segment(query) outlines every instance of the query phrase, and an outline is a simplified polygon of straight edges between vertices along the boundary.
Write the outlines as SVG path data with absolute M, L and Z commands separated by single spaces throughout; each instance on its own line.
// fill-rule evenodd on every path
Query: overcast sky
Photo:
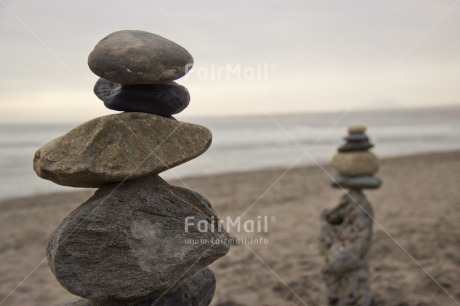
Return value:
M 383 1 L 307 0 L 214 1 L 208 0 L 117 1 L 85 0 L 72 1 L 0 0 L 0 122 L 76 122 L 111 113 L 93 93 L 93 87 L 98 78 L 87 67 L 87 57 L 98 41 L 111 32 L 124 29 L 137 29 L 153 32 L 179 43 L 193 55 L 196 63 L 190 74 L 177 82 L 189 88 L 192 102 L 182 115 L 191 116 L 263 114 L 344 110 L 350 107 L 356 109 L 460 105 L 460 1 L 444 0 Z

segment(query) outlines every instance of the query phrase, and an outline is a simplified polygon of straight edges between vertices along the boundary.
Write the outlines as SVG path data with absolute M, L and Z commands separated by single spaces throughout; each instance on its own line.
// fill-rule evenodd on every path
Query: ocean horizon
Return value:
M 312 164 L 329 162 L 346 135 L 346 128 L 351 125 L 364 125 L 368 127 L 367 134 L 375 145 L 373 151 L 380 157 L 388 157 L 427 152 L 443 151 L 460 149 L 460 107 L 444 107 L 438 108 L 366 111 L 349 112 L 341 118 L 342 113 L 315 113 L 250 116 L 212 117 L 205 118 L 177 116 L 178 120 L 203 125 L 213 132 L 213 143 L 207 152 L 195 159 L 159 174 L 166 179 L 174 179 L 182 177 L 277 167 L 295 167 Z M 60 186 L 40 178 L 33 171 L 32 162 L 35 151 L 43 145 L 69 131 L 83 122 L 72 124 L 0 124 L 0 199 L 61 191 L 70 191 L 76 188 Z

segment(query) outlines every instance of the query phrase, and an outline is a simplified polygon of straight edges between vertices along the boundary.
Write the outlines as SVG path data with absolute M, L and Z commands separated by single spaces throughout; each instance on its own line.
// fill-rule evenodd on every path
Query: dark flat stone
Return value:
M 365 176 L 349 177 L 337 174 L 334 181 L 330 185 L 335 188 L 359 189 L 376 189 L 380 187 L 382 183 L 381 179 L 377 177 L 373 176 Z
M 121 85 L 101 78 L 95 83 L 94 92 L 98 98 L 102 100 L 107 108 L 118 111 L 151 113 L 163 116 L 168 116 L 179 113 L 187 107 L 190 100 L 190 96 L 188 91 L 185 87 L 173 82 L 162 84 L 134 85 Z
M 361 141 L 359 142 L 348 142 L 341 146 L 338 150 L 340 152 L 363 151 L 366 151 L 374 146 L 373 145 L 373 144 L 367 141 Z
M 187 50 L 174 42 L 155 34 L 143 31 L 131 30 L 124 30 L 109 34 L 98 43 L 90 54 L 88 60 L 89 68 L 98 76 L 116 83 L 125 85 L 146 84 L 153 84 L 169 82 L 177 79 L 183 76 L 190 70 L 193 65 L 193 58 Z
M 348 142 L 354 142 L 369 141 L 369 138 L 364 134 L 352 134 L 344 138 L 344 140 L 346 140 Z

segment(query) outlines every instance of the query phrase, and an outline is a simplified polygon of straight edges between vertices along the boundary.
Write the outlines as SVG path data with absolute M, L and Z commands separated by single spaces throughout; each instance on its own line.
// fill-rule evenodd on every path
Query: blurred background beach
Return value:
M 367 193 L 376 210 L 374 243 L 370 256 L 375 305 L 402 306 L 460 305 L 460 187 L 460 1 L 349 2 L 341 1 L 256 1 L 247 2 L 172 1 L 0 1 L 0 305 L 62 305 L 76 298 L 59 285 L 46 264 L 45 249 L 48 237 L 66 215 L 90 196 L 93 191 L 59 186 L 37 177 L 32 168 L 33 153 L 41 146 L 89 119 L 111 113 L 92 92 L 97 78 L 87 67 L 87 56 L 97 42 L 109 33 L 122 29 L 139 29 L 159 34 L 184 46 L 194 57 L 195 65 L 188 75 L 177 81 L 190 91 L 191 105 L 175 118 L 209 127 L 213 134 L 213 145 L 203 156 L 161 174 L 168 181 L 196 190 L 208 198 L 221 218 L 238 216 L 249 209 L 246 219 L 261 215 L 276 216 L 277 221 L 267 235 L 268 245 L 232 247 L 228 255 L 211 266 L 217 277 L 217 289 L 213 304 L 221 306 L 256 305 L 326 305 L 320 271 L 323 263 L 318 250 L 319 216 L 322 210 L 336 205 L 342 192 L 328 187 L 333 171 L 328 164 L 350 125 L 361 124 L 368 126 L 368 135 L 376 146 L 373 151 L 383 159 L 379 175 L 385 183 L 381 189 Z
M 341 140 L 346 134 L 346 127 L 357 123 L 369 126 L 370 137 L 377 145 L 374 151 L 381 157 L 387 157 L 437 151 L 460 150 L 460 107 L 443 107 L 425 109 L 348 112 L 340 122 L 335 122 L 343 113 L 323 113 L 235 117 L 179 118 L 183 121 L 200 124 L 209 128 L 213 134 L 213 144 L 206 154 L 164 173 L 162 177 L 172 179 L 180 177 L 238 171 L 245 171 L 270 167 L 287 167 L 329 162 Z M 1 198 L 38 194 L 54 191 L 71 191 L 75 188 L 56 185 L 39 178 L 32 170 L 32 160 L 35 151 L 47 142 L 64 134 L 79 123 L 72 124 L 14 124 L 0 125 L 0 192 Z

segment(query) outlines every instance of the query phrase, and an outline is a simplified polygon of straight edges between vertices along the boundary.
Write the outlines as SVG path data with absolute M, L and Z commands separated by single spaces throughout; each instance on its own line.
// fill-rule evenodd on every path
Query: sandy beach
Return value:
M 267 243 L 232 246 L 230 252 L 211 266 L 217 278 L 217 289 L 212 305 L 226 306 L 259 305 L 326 305 L 320 271 L 322 263 L 317 241 L 320 228 L 319 216 L 322 210 L 336 206 L 343 191 L 329 188 L 331 168 L 327 164 L 324 168 L 317 166 L 306 166 L 290 169 L 272 169 L 187 178 L 170 182 L 197 191 L 207 197 L 221 218 L 243 216 L 242 220 L 270 216 L 267 233 L 232 233 L 248 241 L 266 241 Z M 460 151 L 453 152 L 421 154 L 383 160 L 378 175 L 384 182 L 382 189 L 365 192 L 374 207 L 375 215 L 373 245 L 369 255 L 376 306 L 436 306 L 459 305 L 460 295 Z M 0 201 L 0 301 L 0 305 L 43 306 L 61 305 L 77 299 L 58 284 L 48 267 L 45 257 L 45 247 L 49 236 L 67 214 L 91 196 L 92 190 L 84 192 L 60 193 Z

